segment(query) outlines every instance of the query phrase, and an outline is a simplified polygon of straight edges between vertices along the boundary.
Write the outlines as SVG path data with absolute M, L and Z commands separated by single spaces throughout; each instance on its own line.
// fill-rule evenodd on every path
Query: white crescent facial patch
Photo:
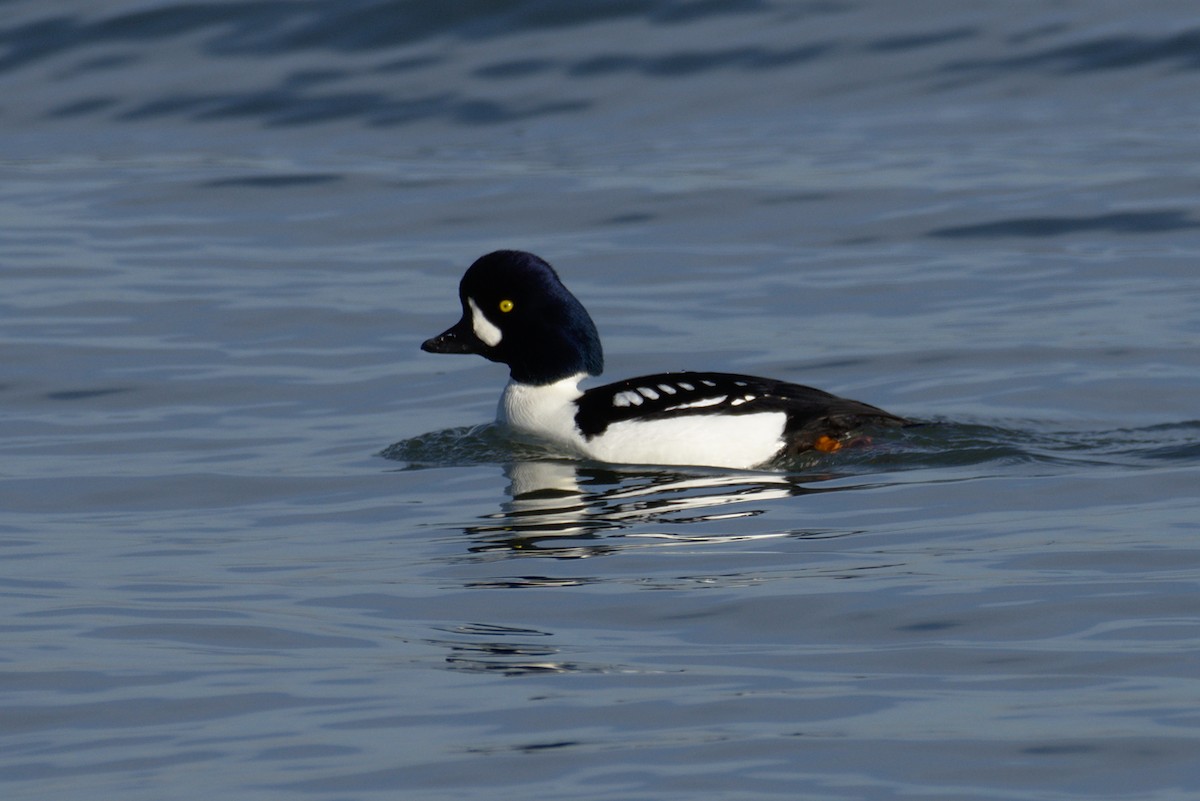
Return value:
M 471 315 L 472 328 L 476 336 L 485 344 L 490 347 L 494 347 L 502 341 L 502 331 L 486 317 L 472 298 L 468 298 L 467 302 Z

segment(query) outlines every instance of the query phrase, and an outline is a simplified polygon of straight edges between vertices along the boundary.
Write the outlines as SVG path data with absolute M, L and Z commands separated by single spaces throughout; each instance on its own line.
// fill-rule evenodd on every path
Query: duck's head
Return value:
M 532 253 L 503 250 L 484 255 L 472 264 L 460 281 L 459 294 L 463 312 L 460 321 L 443 333 L 424 342 L 421 350 L 433 353 L 474 353 L 509 366 L 513 381 L 534 384 L 547 384 L 581 373 L 599 375 L 603 368 L 603 354 L 597 330 L 585 308 L 566 288 L 550 265 Z

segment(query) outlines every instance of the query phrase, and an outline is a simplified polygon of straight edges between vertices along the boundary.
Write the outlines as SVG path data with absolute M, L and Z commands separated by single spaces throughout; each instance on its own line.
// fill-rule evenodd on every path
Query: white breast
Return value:
M 574 417 L 577 410 L 574 401 L 582 394 L 577 385 L 584 377 L 583 373 L 548 385 L 537 386 L 510 381 L 502 393 L 497 413 L 497 420 L 519 431 L 533 434 L 568 448 L 573 452 L 582 455 L 587 455 L 582 435 L 576 426 Z

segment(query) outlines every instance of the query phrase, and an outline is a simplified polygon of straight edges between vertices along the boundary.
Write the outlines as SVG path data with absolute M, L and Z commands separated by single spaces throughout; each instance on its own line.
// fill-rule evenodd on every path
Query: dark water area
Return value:
M 0 794 L 7 799 L 377 798 L 778 799 L 928 798 L 1180 801 L 1200 795 L 1200 501 L 1200 141 L 1196 136 L 1200 27 L 1191 3 L 877 2 L 24 2 L 0 5 L 0 590 L 5 611 L 0 676 Z M 505 370 L 475 357 L 429 356 L 418 345 L 458 319 L 457 279 L 477 255 L 505 246 L 548 258 L 598 321 L 609 380 L 676 369 L 743 371 L 821 387 L 923 422 L 827 455 L 806 455 L 751 471 L 580 463 L 491 424 Z

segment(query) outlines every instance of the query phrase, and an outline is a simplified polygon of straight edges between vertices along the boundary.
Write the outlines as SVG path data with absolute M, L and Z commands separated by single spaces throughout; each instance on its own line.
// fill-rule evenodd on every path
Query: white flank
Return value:
M 472 328 L 477 337 L 489 347 L 494 347 L 502 341 L 502 331 L 485 316 L 471 297 L 467 301 L 471 313 L 472 321 Z
M 761 465 L 775 456 L 784 444 L 782 437 L 786 416 L 782 411 L 736 415 L 687 415 L 671 419 L 647 421 L 630 420 L 614 423 L 604 432 L 586 443 L 586 454 L 592 458 L 615 463 L 662 465 L 703 465 L 747 469 Z

